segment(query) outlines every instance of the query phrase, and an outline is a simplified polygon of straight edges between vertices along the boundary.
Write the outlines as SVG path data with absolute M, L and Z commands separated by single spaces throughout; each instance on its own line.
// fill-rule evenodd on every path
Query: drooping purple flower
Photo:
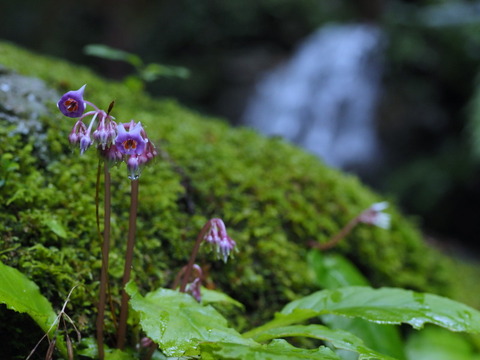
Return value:
M 88 132 L 82 136 L 81 137 L 79 143 L 80 141 L 80 154 L 84 154 L 87 149 L 93 144 L 93 142 Z
M 115 164 L 121 162 L 123 159 L 123 155 L 117 148 L 114 144 L 112 144 L 104 149 L 100 147 L 99 150 L 100 155 L 111 164 Z
M 112 119 L 112 117 L 104 113 L 100 118 L 99 124 L 97 128 L 93 133 L 93 138 L 99 145 L 103 150 L 115 140 L 117 134 L 116 129 L 116 123 Z
M 390 225 L 390 215 L 383 212 L 388 206 L 388 202 L 380 202 L 374 204 L 370 207 L 361 213 L 358 217 L 358 221 L 367 224 L 376 226 L 385 229 L 389 229 Z
M 213 245 L 216 251 L 217 257 L 222 258 L 224 262 L 227 262 L 229 256 L 232 252 L 236 245 L 235 241 L 229 237 L 227 233 L 226 228 L 222 220 L 218 218 L 214 218 L 209 221 L 210 227 L 204 237 L 204 240 Z
M 134 180 L 138 179 L 140 175 L 141 171 L 140 163 L 139 158 L 140 160 L 140 156 L 136 155 L 131 155 L 126 162 L 128 174 L 129 179 Z
M 70 91 L 64 94 L 60 99 L 57 104 L 58 109 L 67 117 L 75 118 L 79 117 L 84 113 L 86 106 L 85 102 L 83 98 L 84 88 L 85 90 L 86 85 L 83 85 L 81 88 L 75 91 Z
M 142 137 L 143 128 L 140 122 L 138 123 L 134 123 L 133 120 L 127 124 L 119 124 L 117 127 L 117 136 L 115 140 L 115 144 L 120 152 L 126 155 L 140 155 L 144 152 L 147 141 Z M 127 132 L 126 126 L 129 128 Z
M 197 302 L 201 302 L 201 279 L 197 277 L 191 283 L 187 284 L 186 291 L 186 293 L 188 293 L 192 295 L 196 300 Z
M 87 128 L 84 123 L 80 120 L 78 121 L 77 121 L 72 129 L 71 133 L 70 133 L 68 138 L 70 143 L 72 144 L 76 144 L 80 141 L 81 137 L 85 135 L 87 131 Z
M 193 269 L 192 274 L 193 280 L 187 284 L 185 291 L 187 293 L 193 296 L 197 301 L 197 302 L 201 302 L 201 281 L 203 276 L 203 272 L 200 266 L 196 264 L 193 264 L 192 271 Z

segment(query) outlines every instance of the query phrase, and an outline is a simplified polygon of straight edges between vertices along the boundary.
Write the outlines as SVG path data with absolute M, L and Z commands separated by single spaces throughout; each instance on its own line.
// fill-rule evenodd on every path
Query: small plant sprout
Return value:
M 227 233 L 226 228 L 222 220 L 218 218 L 213 218 L 206 223 L 198 235 L 191 255 L 187 266 L 183 268 L 177 277 L 174 286 L 175 289 L 179 281 L 178 279 L 181 278 L 180 292 L 189 292 L 198 300 L 200 295 L 195 288 L 200 286 L 201 279 L 202 275 L 200 267 L 194 263 L 202 242 L 204 241 L 210 243 L 215 248 L 217 257 L 221 257 L 226 262 L 234 250 L 236 245 L 235 241 L 230 238 Z M 193 281 L 189 284 L 193 270 L 197 272 Z
M 336 235 L 331 238 L 328 242 L 320 244 L 315 242 L 311 242 L 309 246 L 322 250 L 326 250 L 331 248 L 337 245 L 339 241 L 348 235 L 358 223 L 363 223 L 369 225 L 374 226 L 385 229 L 390 229 L 390 215 L 382 211 L 388 208 L 388 202 L 380 202 L 373 204 L 368 208 L 363 211 L 344 226 Z

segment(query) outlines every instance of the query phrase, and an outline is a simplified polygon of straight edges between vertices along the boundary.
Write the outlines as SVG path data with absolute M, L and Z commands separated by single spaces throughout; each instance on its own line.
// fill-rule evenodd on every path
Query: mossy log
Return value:
M 141 174 L 136 248 L 133 268 L 135 280 L 144 291 L 162 286 L 170 286 L 178 270 L 186 264 L 198 232 L 208 218 L 221 217 L 239 248 L 235 258 L 226 264 L 213 260 L 213 255 L 203 251 L 197 261 L 207 270 L 206 285 L 222 290 L 246 305 L 246 315 L 252 323 L 269 316 L 287 301 L 316 289 L 312 274 L 308 270 L 305 259 L 310 241 L 325 242 L 353 217 L 372 204 L 385 199 L 365 186 L 355 177 L 327 167 L 319 159 L 277 138 L 266 138 L 246 128 L 233 128 L 224 121 L 199 114 L 169 99 L 155 99 L 144 93 L 132 91 L 124 84 L 103 79 L 84 67 L 34 54 L 7 43 L 0 43 L 0 122 L 0 198 L 1 260 L 28 275 L 56 307 L 60 307 L 71 288 L 78 284 L 82 285 L 73 294 L 68 309 L 82 331 L 92 332 L 101 261 L 100 241 L 96 229 L 95 194 L 98 159 L 94 149 L 81 156 L 68 144 L 67 137 L 75 121 L 61 115 L 54 104 L 62 93 L 87 84 L 86 98 L 105 109 L 113 99 L 116 103 L 113 114 L 119 122 L 141 121 L 160 153 L 157 161 Z M 394 206 L 388 209 L 392 216 L 392 227 L 389 231 L 360 225 L 336 249 L 352 259 L 375 286 L 394 286 L 449 295 L 452 282 L 450 262 L 436 250 L 426 244 L 416 225 L 404 218 Z M 110 279 L 114 303 L 118 302 L 118 294 L 127 234 L 130 186 L 125 167 L 112 168 L 113 193 L 112 244 Z

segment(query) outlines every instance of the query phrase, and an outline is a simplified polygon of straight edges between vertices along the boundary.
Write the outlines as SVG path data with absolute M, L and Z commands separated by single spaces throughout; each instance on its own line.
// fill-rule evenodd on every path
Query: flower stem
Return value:
M 197 237 L 196 242 L 188 263 L 184 272 L 180 288 L 180 292 L 185 292 L 186 287 L 192 271 L 194 263 L 205 234 L 210 227 L 210 222 L 207 222 L 201 230 Z
M 332 248 L 338 244 L 340 240 L 347 236 L 358 223 L 359 221 L 358 217 L 356 217 L 353 219 L 348 223 L 334 236 L 326 243 L 314 243 L 310 245 L 314 248 L 316 248 L 322 250 L 327 250 L 331 248 Z
M 97 334 L 98 358 L 102 360 L 104 359 L 104 318 L 106 298 L 108 283 L 108 262 L 110 242 L 110 226 L 111 206 L 110 199 L 111 201 L 110 186 L 110 174 L 107 163 L 104 163 L 104 175 L 105 179 L 104 186 L 104 227 L 102 251 L 102 262 L 100 282 L 99 298 L 97 318 L 96 324 Z M 97 212 L 97 227 L 98 225 L 98 210 Z M 99 181 L 99 175 L 97 178 L 97 184 Z M 98 188 L 97 190 L 97 196 L 98 194 Z
M 123 349 L 125 345 L 127 320 L 128 316 L 128 303 L 129 297 L 125 290 L 125 286 L 130 279 L 133 257 L 135 241 L 136 223 L 138 203 L 138 179 L 136 179 L 131 181 L 131 201 L 129 223 L 129 228 L 127 245 L 123 278 L 122 285 L 122 293 L 120 314 L 117 335 L 117 348 Z

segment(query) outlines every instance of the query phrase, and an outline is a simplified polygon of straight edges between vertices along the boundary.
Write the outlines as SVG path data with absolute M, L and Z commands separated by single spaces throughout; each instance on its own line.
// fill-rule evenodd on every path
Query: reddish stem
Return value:
M 96 324 L 97 336 L 98 356 L 100 360 L 104 360 L 104 318 L 106 298 L 108 279 L 108 262 L 110 242 L 110 224 L 111 208 L 110 175 L 108 166 L 105 162 L 104 167 L 104 174 L 105 178 L 104 189 L 105 190 L 104 197 L 104 229 L 102 251 L 102 264 L 100 280 L 99 298 L 97 318 Z
M 194 263 L 205 234 L 210 227 L 210 222 L 207 222 L 201 230 L 197 237 L 196 242 L 188 263 L 184 272 L 180 288 L 180 292 L 185 292 L 186 287 L 192 271 Z
M 332 248 L 338 244 L 340 240 L 347 236 L 358 223 L 359 222 L 358 217 L 356 217 L 353 219 L 348 223 L 334 236 L 326 243 L 312 243 L 311 246 L 318 249 L 322 250 L 326 250 Z
M 136 222 L 138 203 L 138 185 L 139 187 L 138 179 L 136 179 L 131 181 L 131 201 L 129 223 L 129 228 L 124 271 L 122 286 L 122 293 L 121 306 L 117 336 L 117 348 L 122 349 L 124 348 L 126 339 L 126 332 L 128 313 L 128 303 L 129 297 L 125 290 L 125 286 L 130 279 L 133 259 L 135 240 Z

